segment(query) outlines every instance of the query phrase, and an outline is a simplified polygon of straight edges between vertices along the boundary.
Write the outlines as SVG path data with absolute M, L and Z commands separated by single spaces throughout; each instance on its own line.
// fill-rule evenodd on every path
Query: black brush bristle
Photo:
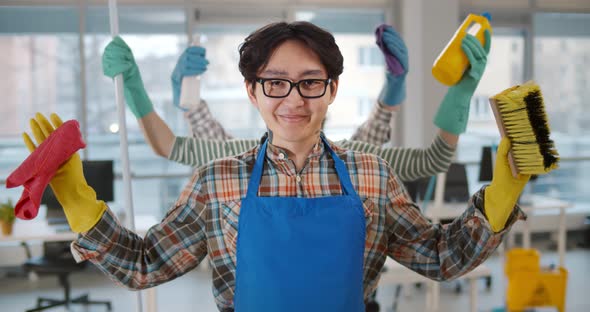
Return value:
M 543 99 L 539 90 L 534 90 L 525 96 L 524 101 L 527 107 L 527 113 L 536 138 L 537 144 L 539 145 L 540 151 L 544 161 L 544 166 L 546 169 L 550 168 L 558 162 L 558 158 L 555 157 L 555 149 L 554 142 L 549 138 L 550 133 L 543 104 Z

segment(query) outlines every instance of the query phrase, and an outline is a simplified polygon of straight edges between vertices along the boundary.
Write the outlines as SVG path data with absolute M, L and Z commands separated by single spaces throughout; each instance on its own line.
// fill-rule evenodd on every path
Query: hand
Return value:
M 492 181 L 489 186 L 485 188 L 484 205 L 484 210 L 493 231 L 498 232 L 504 229 L 506 222 L 511 214 L 516 203 L 526 184 L 529 180 L 531 175 L 525 174 L 519 174 L 517 178 L 513 177 L 508 160 L 508 152 L 511 146 L 509 138 L 503 138 L 500 143 L 497 153 Z
M 484 73 L 487 62 L 487 57 L 490 51 L 491 43 L 491 36 L 489 31 L 485 29 L 484 33 L 485 43 L 483 47 L 482 46 L 478 39 L 468 33 L 464 38 L 461 46 L 469 61 L 470 65 L 464 74 L 462 78 L 453 88 L 458 88 L 463 89 L 464 92 L 468 93 L 472 96 L 476 88 Z
M 484 72 L 491 45 L 491 36 L 489 31 L 485 30 L 484 34 L 485 40 L 485 44 L 483 47 L 475 37 L 469 34 L 465 36 L 462 42 L 462 48 L 470 63 L 470 67 L 466 70 L 461 79 L 457 84 L 449 88 L 443 100 L 435 117 L 434 122 L 438 127 L 448 132 L 458 135 L 465 132 L 468 120 L 471 99 Z
M 70 226 L 74 232 L 84 232 L 89 230 L 98 222 L 106 208 L 104 202 L 97 200 L 95 191 L 88 185 L 84 177 L 81 160 L 78 154 L 74 153 L 56 172 L 50 183 L 50 185 L 56 197 L 62 206 L 67 219 Z M 42 114 L 37 113 L 34 119 L 30 121 L 31 130 L 38 144 L 41 144 L 57 127 L 61 126 L 63 122 L 55 113 L 50 116 L 52 125 Z M 30 152 L 35 150 L 36 146 L 27 133 L 23 133 L 23 140 Z
M 400 104 L 406 98 L 406 91 L 405 78 L 407 74 L 409 65 L 407 48 L 403 40 L 393 27 L 388 25 L 384 27 L 382 37 L 383 47 L 380 46 L 386 60 L 387 64 L 386 82 L 384 84 L 378 98 L 379 102 L 388 106 L 394 106 Z M 396 61 L 401 65 L 401 69 L 396 66 Z
M 153 106 L 145 89 L 142 81 L 138 66 L 135 62 L 132 51 L 124 41 L 117 35 L 105 48 L 102 58 L 103 75 L 113 78 L 119 74 L 123 74 L 124 88 L 124 94 L 127 105 L 132 112 L 137 118 L 141 118 L 153 111 Z
M 173 104 L 183 110 L 187 110 L 179 106 L 180 97 L 181 87 L 183 77 L 188 76 L 194 76 L 203 74 L 207 70 L 207 66 L 209 63 L 205 56 L 206 54 L 206 49 L 199 46 L 191 46 L 184 51 L 178 60 L 176 65 L 172 73 L 171 78 L 173 93 Z

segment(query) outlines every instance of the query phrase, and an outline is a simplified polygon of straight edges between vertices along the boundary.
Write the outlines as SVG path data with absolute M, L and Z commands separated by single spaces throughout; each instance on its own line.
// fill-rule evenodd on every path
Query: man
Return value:
M 213 269 L 213 291 L 219 311 L 364 311 L 364 300 L 375 289 L 386 255 L 422 275 L 437 280 L 446 280 L 460 276 L 483 262 L 495 249 L 514 222 L 525 216 L 515 202 L 530 176 L 512 177 L 507 160 L 509 141 L 503 140 L 500 145 L 493 181 L 474 195 L 463 215 L 449 225 L 433 225 L 420 212 L 385 161 L 373 155 L 343 149 L 326 139 L 320 131 L 321 123 L 338 90 L 338 78 L 342 71 L 342 56 L 331 34 L 308 22 L 280 23 L 267 25 L 248 36 L 240 48 L 240 69 L 250 101 L 258 108 L 269 132 L 262 143 L 246 153 L 218 160 L 197 169 L 175 205 L 162 221 L 141 238 L 120 225 L 111 211 L 91 193 L 79 173 L 81 166 L 64 165 L 68 170 L 60 170 L 51 182 L 60 202 L 69 203 L 66 197 L 76 196 L 83 205 L 63 205 L 69 221 L 82 224 L 79 238 L 71 246 L 78 261 L 90 260 L 114 280 L 132 289 L 152 287 L 178 277 L 194 268 L 208 255 Z M 31 125 L 39 144 L 54 129 L 41 115 Z M 78 193 L 61 187 L 76 179 Z M 60 122 L 54 115 L 53 124 L 58 127 Z M 25 139 L 30 149 L 35 148 L 30 140 Z
M 171 75 L 171 81 L 173 93 L 173 104 L 184 111 L 191 127 L 193 138 L 185 137 L 176 137 L 171 150 L 167 151 L 172 144 L 172 136 L 161 136 L 171 132 L 153 110 L 152 105 L 147 96 L 143 97 L 141 90 L 134 90 L 138 85 L 143 86 L 136 63 L 128 61 L 134 59 L 131 50 L 120 38 L 115 38 L 105 49 L 103 56 L 103 67 L 106 74 L 112 76 L 120 73 L 112 68 L 129 68 L 123 74 L 130 87 L 126 89 L 127 102 L 141 124 L 146 140 L 157 154 L 179 163 L 198 167 L 212 160 L 245 152 L 257 144 L 258 140 L 235 140 L 211 114 L 206 101 L 201 100 L 187 108 L 180 105 L 182 79 L 187 76 L 202 75 L 207 69 L 209 62 L 206 58 L 205 47 L 195 46 L 188 47 L 180 56 Z M 379 94 L 378 101 L 369 117 L 352 135 L 351 140 L 360 142 L 338 142 L 339 145 L 356 150 L 377 152 L 362 142 L 375 145 L 375 149 L 390 141 L 391 128 L 390 123 L 392 117 L 399 109 L 406 96 L 405 80 L 408 70 L 408 55 L 405 43 L 399 34 L 391 26 L 383 24 L 376 29 L 376 43 L 380 48 L 387 62 L 386 79 Z M 392 168 L 403 181 L 413 180 L 419 178 L 428 177 L 447 170 L 452 160 L 458 135 L 442 131 L 427 149 L 391 148 L 383 150 L 389 154 L 379 154 L 393 164 Z M 375 292 L 367 302 L 367 312 L 379 312 L 379 306 L 375 300 Z M 143 117 L 142 112 L 150 112 L 151 116 Z M 215 150 L 223 153 L 216 154 Z M 398 64 L 397 68 L 391 67 Z

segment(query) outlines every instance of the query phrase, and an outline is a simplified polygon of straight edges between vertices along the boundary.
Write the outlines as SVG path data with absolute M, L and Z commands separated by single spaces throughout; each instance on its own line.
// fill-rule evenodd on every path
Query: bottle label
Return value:
M 471 24 L 467 30 L 467 33 L 471 35 L 476 36 L 480 29 L 481 29 L 481 25 L 478 23 L 473 23 L 472 26 Z

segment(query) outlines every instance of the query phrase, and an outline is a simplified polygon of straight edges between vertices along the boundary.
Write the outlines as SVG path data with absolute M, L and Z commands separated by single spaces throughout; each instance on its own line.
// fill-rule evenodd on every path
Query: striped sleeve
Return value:
M 224 140 L 207 140 L 185 137 L 176 137 L 174 144 L 168 159 L 181 164 L 189 165 L 195 167 L 199 167 L 213 160 L 225 157 L 238 155 L 251 149 L 258 144 L 258 140 L 244 139 Z
M 433 141 L 429 147 L 425 149 L 413 148 L 400 148 L 396 147 L 386 148 L 382 148 L 362 142 L 354 141 L 346 141 L 340 145 L 345 148 L 361 152 L 373 153 L 387 161 L 397 176 L 403 181 L 412 181 L 420 178 L 429 177 L 439 173 L 447 171 L 451 163 L 456 148 L 445 142 L 439 134 Z

